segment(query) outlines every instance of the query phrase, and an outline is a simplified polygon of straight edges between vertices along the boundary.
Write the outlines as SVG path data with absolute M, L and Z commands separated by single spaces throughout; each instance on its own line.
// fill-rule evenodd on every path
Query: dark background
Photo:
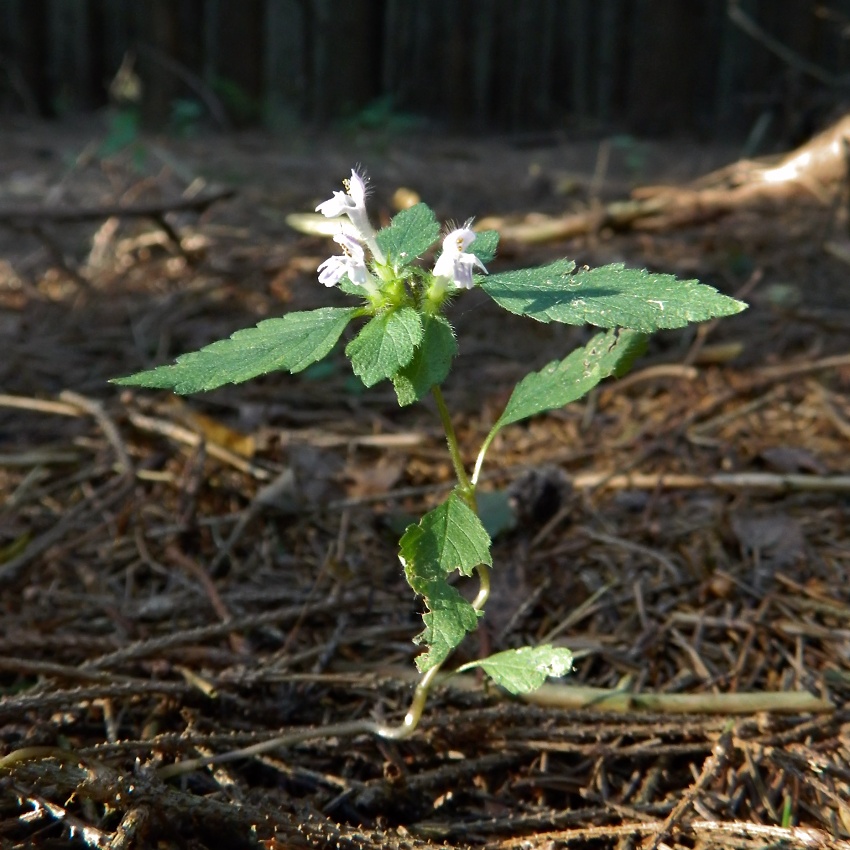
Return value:
M 132 56 L 143 94 L 136 104 L 147 127 L 264 126 L 279 131 L 343 124 L 368 128 L 427 128 L 438 131 L 595 134 L 622 131 L 650 137 L 686 133 L 705 139 L 763 137 L 778 147 L 796 144 L 842 109 L 848 92 L 850 0 L 457 0 L 30 0 L 0 0 L 0 113 L 61 118 L 108 105 L 110 84 L 126 56 Z M 113 103 L 133 93 L 126 85 L 112 87 Z

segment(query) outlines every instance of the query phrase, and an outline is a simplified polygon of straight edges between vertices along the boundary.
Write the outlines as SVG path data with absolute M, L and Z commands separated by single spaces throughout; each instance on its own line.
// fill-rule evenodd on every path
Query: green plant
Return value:
M 105 159 L 122 152 L 130 152 L 134 168 L 141 171 L 146 155 L 146 149 L 141 137 L 141 121 L 139 111 L 135 106 L 123 106 L 110 111 L 108 118 L 108 131 L 98 150 L 97 154 L 100 158 Z
M 486 266 L 495 255 L 499 235 L 493 231 L 474 233 L 469 222 L 448 232 L 442 240 L 442 251 L 430 270 L 416 262 L 440 238 L 440 227 L 431 209 L 422 203 L 396 215 L 385 229 L 375 233 L 366 212 L 366 181 L 354 170 L 349 180 L 316 210 L 342 222 L 334 238 L 342 251 L 318 266 L 319 281 L 359 299 L 358 305 L 296 312 L 262 322 L 164 366 L 119 379 L 115 383 L 191 393 L 242 382 L 277 369 L 297 373 L 327 356 L 351 322 L 366 321 L 344 350 L 355 373 L 367 388 L 389 379 L 402 407 L 431 394 L 436 402 L 458 484 L 447 498 L 402 534 L 399 555 L 408 584 L 425 602 L 424 630 L 413 640 L 427 649 L 415 659 L 421 677 L 405 720 L 398 728 L 360 721 L 331 728 L 334 734 L 368 730 L 389 737 L 407 737 L 417 726 L 434 676 L 469 631 L 475 630 L 489 595 L 490 540 L 477 512 L 476 490 L 485 458 L 496 434 L 506 426 L 580 399 L 605 378 L 624 374 L 644 348 L 646 333 L 740 312 L 747 306 L 701 283 L 614 265 L 591 269 L 562 258 L 546 266 L 488 275 Z M 522 379 L 483 442 L 471 474 L 465 469 L 452 420 L 440 388 L 448 375 L 458 348 L 454 332 L 443 312 L 451 299 L 477 286 L 508 311 L 539 321 L 594 325 L 601 329 L 586 345 Z M 459 668 L 481 667 L 495 682 L 515 694 L 537 689 L 548 676 L 563 676 L 571 670 L 572 656 L 567 648 L 546 645 L 505 651 Z M 449 581 L 455 573 L 478 577 L 479 591 L 471 603 Z

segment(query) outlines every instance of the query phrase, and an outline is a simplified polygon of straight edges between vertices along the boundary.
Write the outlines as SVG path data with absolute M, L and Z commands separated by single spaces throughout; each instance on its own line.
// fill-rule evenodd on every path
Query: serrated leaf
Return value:
M 400 406 L 409 405 L 425 396 L 434 385 L 441 384 L 449 373 L 452 361 L 457 351 L 457 344 L 451 326 L 442 316 L 430 316 L 425 319 L 423 336 L 411 362 L 394 376 L 393 383 Z
M 443 662 L 460 643 L 467 633 L 475 629 L 482 612 L 477 612 L 469 602 L 463 598 L 457 590 L 447 583 L 445 579 L 428 582 L 427 592 L 423 596 L 430 611 L 422 616 L 426 628 L 412 640 L 417 644 L 426 644 L 429 650 L 415 659 L 416 666 L 422 673 Z
M 469 249 L 469 252 L 480 259 L 485 265 L 495 257 L 499 239 L 499 235 L 498 231 L 492 230 L 475 233 L 476 237 Z
M 547 644 L 536 647 L 525 647 L 501 652 L 484 659 L 468 663 L 458 668 L 458 673 L 480 666 L 499 685 L 514 694 L 527 694 L 537 689 L 550 677 L 562 677 L 572 670 L 573 655 L 571 651 L 565 648 L 553 647 Z
M 380 247 L 386 254 L 391 264 L 398 268 L 413 262 L 439 238 L 440 227 L 432 210 L 425 203 L 419 203 L 395 215 L 389 225 L 377 233 L 377 241 Z
M 386 378 L 392 378 L 405 366 L 410 363 L 423 334 L 423 323 L 420 314 L 412 308 L 406 307 L 373 317 L 355 338 L 346 348 L 346 354 L 351 361 L 353 370 L 368 388 Z
M 215 342 L 198 351 L 180 355 L 175 363 L 112 380 L 115 384 L 170 389 L 181 394 L 211 390 L 229 383 L 239 383 L 275 370 L 300 371 L 329 353 L 350 321 L 361 312 L 358 308 L 322 308 L 313 311 L 297 312 L 260 322 L 256 327 L 237 331 L 228 339 Z
M 691 322 L 736 314 L 748 306 L 695 280 L 679 280 L 672 275 L 625 268 L 621 263 L 573 273 L 575 265 L 572 261 L 561 260 L 547 266 L 492 275 L 482 280 L 481 287 L 506 310 L 544 322 L 554 321 L 578 325 L 587 323 L 604 328 L 623 327 L 649 332 L 665 328 L 679 328 Z
M 493 431 L 544 411 L 559 408 L 582 397 L 604 379 L 612 375 L 622 375 L 628 370 L 636 357 L 644 351 L 646 337 L 639 331 L 614 329 L 597 335 L 584 347 L 576 350 L 563 360 L 552 362 L 539 371 L 527 375 L 515 388 Z
M 404 566 L 406 579 L 415 592 L 423 596 L 429 611 L 423 617 L 425 629 L 414 641 L 429 645 L 429 651 L 416 659 L 417 667 L 423 672 L 442 662 L 468 632 L 475 628 L 480 615 L 446 580 L 455 569 L 468 576 L 480 563 L 491 565 L 490 540 L 477 515 L 453 492 L 445 502 L 425 515 L 418 524 L 409 526 L 400 542 L 400 559 Z
M 446 501 L 423 516 L 419 523 L 410 526 L 400 540 L 400 554 L 405 566 L 405 573 L 409 584 L 416 592 L 425 595 L 425 590 L 420 588 L 419 583 L 446 576 L 457 570 L 468 577 L 479 564 L 493 565 L 490 550 L 490 539 L 477 515 L 454 491 Z

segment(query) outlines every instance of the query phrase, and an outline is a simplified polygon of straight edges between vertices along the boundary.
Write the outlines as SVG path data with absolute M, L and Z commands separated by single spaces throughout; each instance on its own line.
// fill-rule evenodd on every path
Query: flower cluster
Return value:
M 365 205 L 367 193 L 366 180 L 352 168 L 351 177 L 343 181 L 344 191 L 334 191 L 332 197 L 317 206 L 316 211 L 329 218 L 347 215 L 360 239 L 341 232 L 332 238 L 342 247 L 342 255 L 331 256 L 318 267 L 319 281 L 327 287 L 336 286 L 346 275 L 350 282 L 363 287 L 370 296 L 379 296 L 379 284 L 367 266 L 361 241 L 369 248 L 376 263 L 385 267 L 387 260 L 377 241 L 376 233 L 369 220 Z M 459 289 L 471 289 L 473 285 L 473 273 L 476 267 L 487 274 L 487 270 L 479 258 L 467 251 L 476 237 L 469 219 L 462 227 L 454 229 L 445 236 L 442 243 L 442 251 L 433 268 L 429 297 L 433 301 L 441 302 L 450 284 Z

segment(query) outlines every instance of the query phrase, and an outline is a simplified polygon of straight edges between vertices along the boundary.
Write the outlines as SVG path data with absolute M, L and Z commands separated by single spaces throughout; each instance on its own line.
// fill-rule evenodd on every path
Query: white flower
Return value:
M 473 285 L 473 272 L 475 265 L 486 274 L 487 270 L 479 258 L 472 254 L 464 252 L 476 238 L 476 234 L 469 228 L 470 220 L 464 227 L 453 230 L 443 239 L 443 251 L 435 264 L 433 273 L 436 277 L 451 278 L 457 288 L 471 289 Z
M 366 215 L 365 207 L 366 187 L 363 178 L 352 168 L 351 177 L 343 182 L 346 192 L 334 191 L 333 197 L 317 206 L 316 211 L 327 217 L 335 217 L 345 214 L 349 215 L 353 214 Z
M 332 238 L 342 247 L 342 255 L 331 256 L 318 267 L 319 281 L 327 287 L 331 287 L 337 285 L 343 277 L 347 276 L 352 283 L 359 285 L 367 284 L 369 276 L 365 263 L 364 251 L 360 244 L 350 236 L 344 233 L 340 233 Z
M 366 194 L 366 182 L 353 168 L 350 177 L 342 182 L 346 192 L 334 191 L 332 198 L 318 205 L 315 210 L 328 218 L 334 218 L 346 214 L 379 263 L 384 264 L 386 260 L 384 255 L 377 243 L 375 231 L 369 221 L 365 206 Z

